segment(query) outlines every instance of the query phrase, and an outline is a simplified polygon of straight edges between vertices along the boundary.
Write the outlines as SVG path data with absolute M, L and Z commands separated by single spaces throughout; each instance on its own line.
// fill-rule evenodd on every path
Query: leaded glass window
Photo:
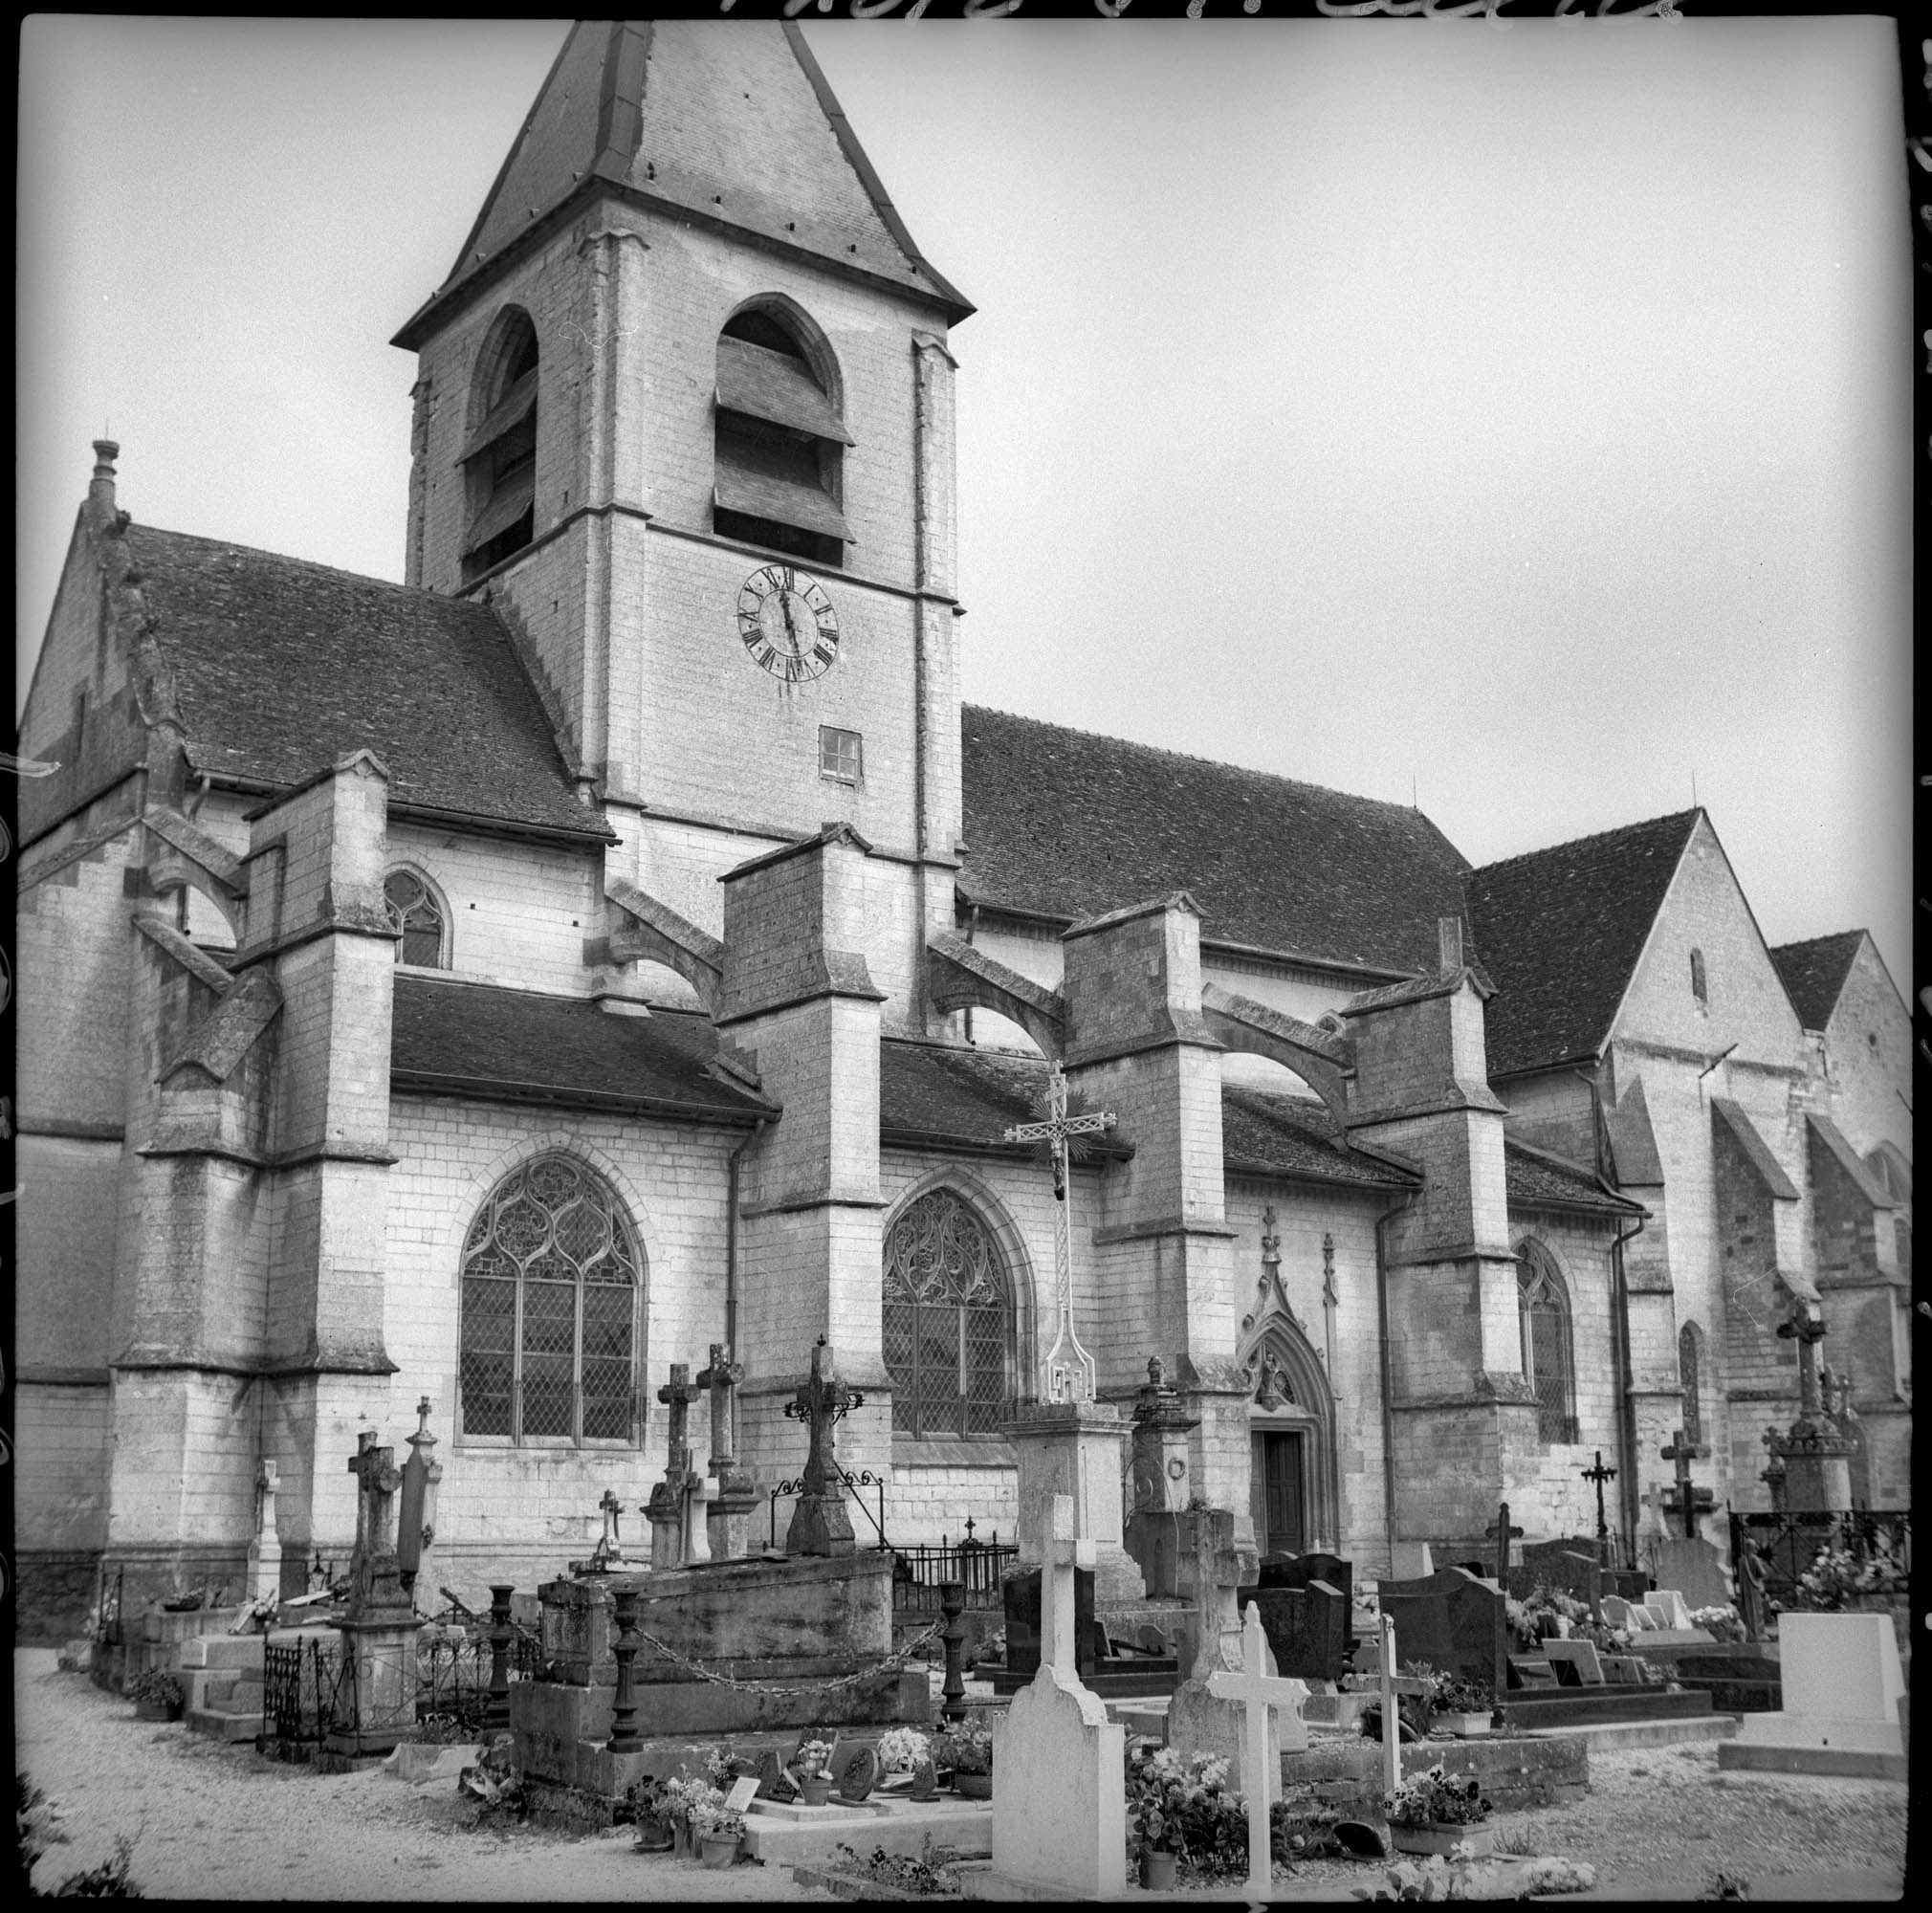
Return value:
M 497 1185 L 473 1220 L 462 1253 L 460 1388 L 463 1434 L 524 1440 L 635 1440 L 636 1364 L 642 1262 L 626 1218 L 612 1189 L 588 1166 L 565 1154 L 547 1154 L 523 1164 Z
M 1701 1400 L 1699 1332 L 1695 1325 L 1687 1323 L 1680 1330 L 1679 1339 L 1682 1425 L 1689 1441 L 1695 1444 L 1702 1442 Z
M 384 882 L 384 898 L 390 924 L 403 935 L 395 957 L 400 962 L 428 967 L 444 967 L 443 949 L 444 917 L 440 903 L 427 883 L 413 872 L 400 869 L 389 873 Z
M 1578 1438 L 1574 1409 L 1573 1374 L 1570 1311 L 1560 1278 L 1542 1245 L 1532 1241 L 1524 1243 L 1518 1258 L 1519 1308 L 1524 1373 L 1531 1381 L 1537 1401 L 1539 1439 L 1546 1443 L 1575 1441 Z
M 940 1188 L 917 1199 L 898 1218 L 885 1247 L 883 1289 L 884 1355 L 893 1380 L 893 1426 L 911 1435 L 958 1436 L 995 1433 L 1008 1396 L 1009 1306 L 1000 1258 L 986 1224 L 959 1196 Z

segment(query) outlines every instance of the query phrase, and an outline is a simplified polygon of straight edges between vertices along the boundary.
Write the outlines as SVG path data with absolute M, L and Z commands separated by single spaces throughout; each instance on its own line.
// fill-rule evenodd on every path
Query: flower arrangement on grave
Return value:
M 955 1773 L 991 1774 L 993 1768 L 993 1744 L 990 1728 L 967 1722 L 944 1731 L 932 1742 L 932 1754 L 937 1766 L 952 1769 Z
M 1244 1875 L 1247 1868 L 1247 1819 L 1243 1796 L 1228 1788 L 1229 1761 L 1225 1756 L 1190 1755 L 1144 1741 L 1131 1752 L 1127 1770 L 1129 1848 L 1131 1858 L 1137 1862 L 1148 1853 L 1172 1854 L 1209 1875 Z
M 882 1736 L 878 1746 L 878 1758 L 882 1774 L 909 1773 L 914 1771 L 921 1761 L 932 1761 L 932 1739 L 912 1726 L 895 1726 Z
M 679 1774 L 665 1781 L 662 1814 L 683 1844 L 690 1844 L 696 1838 L 694 1828 L 700 1812 L 722 1804 L 723 1792 L 703 1778 Z
M 971 1660 L 972 1665 L 1003 1665 L 1006 1658 L 1006 1642 L 1005 1632 L 1002 1626 L 981 1635 L 972 1652 Z
M 922 1836 L 920 1857 L 887 1853 L 883 1847 L 875 1847 L 869 1858 L 862 1859 L 854 1848 L 842 1841 L 833 1850 L 840 1857 L 842 1872 L 892 1888 L 905 1898 L 957 1897 L 961 1891 L 957 1874 L 951 1868 L 959 1856 L 952 1847 L 934 1847 L 930 1832 Z
M 1542 1639 L 1564 1637 L 1580 1624 L 1588 1624 L 1590 1617 L 1589 1604 L 1564 1592 L 1538 1583 L 1521 1603 L 1505 1596 L 1505 1617 L 1521 1648 L 1529 1649 Z
M 1600 1622 L 1585 1624 L 1581 1631 L 1581 1638 L 1588 1639 L 1601 1652 L 1622 1654 L 1629 1652 L 1633 1638 L 1630 1630 Z
M 1796 1584 L 1796 1599 L 1788 1605 L 1799 1609 L 1829 1612 L 1840 1611 L 1861 1596 L 1901 1601 L 1904 1597 L 1905 1579 L 1888 1552 L 1881 1550 L 1866 1554 L 1829 1545 L 1820 1549 Z
M 1427 1683 L 1424 1692 L 1397 1697 L 1398 1715 L 1417 1737 L 1427 1734 L 1433 1713 L 1445 1705 L 1439 1697 L 1446 1682 L 1454 1678 L 1423 1661 L 1404 1661 L 1399 1664 L 1400 1675 Z M 1364 1708 L 1357 1725 L 1364 1737 L 1379 1740 L 1382 1736 L 1382 1706 L 1379 1697 Z M 1379 1694 L 1379 1676 L 1364 1676 L 1362 1690 Z
M 1420 1774 L 1402 1781 L 1393 1792 L 1383 1796 L 1384 1813 L 1391 1825 L 1416 1828 L 1475 1824 L 1488 1817 L 1490 1807 L 1475 1776 L 1448 1776 L 1439 1763 Z
M 1438 1712 L 1460 1714 L 1487 1714 L 1494 1709 L 1494 1696 L 1490 1684 L 1480 1680 L 1453 1673 L 1443 1675 L 1432 1698 L 1432 1706 Z
M 1693 1626 L 1701 1628 L 1719 1641 L 1742 1641 L 1745 1638 L 1744 1623 L 1735 1606 L 1727 1603 L 1693 1609 L 1689 1613 L 1689 1620 Z
M 793 1764 L 795 1770 L 801 1778 L 822 1773 L 832 1750 L 831 1742 L 814 1738 L 803 1742 L 799 1748 Z
M 689 1814 L 693 1836 L 701 1841 L 711 1839 L 740 1839 L 746 1830 L 743 1812 L 726 1807 L 724 1795 L 714 1789 L 711 1792 L 714 1797 L 701 1799 L 693 1803 Z
M 171 1710 L 180 1706 L 184 1700 L 184 1689 L 176 1674 L 165 1668 L 151 1667 L 142 1672 L 125 1689 L 127 1697 L 136 1702 Z
M 1460 1848 L 1447 1857 L 1397 1860 L 1385 1869 L 1385 1882 L 1355 1890 L 1361 1899 L 1375 1902 L 1437 1902 L 1454 1900 L 1505 1899 L 1588 1891 L 1594 1886 L 1596 1877 L 1592 1866 L 1555 1857 L 1516 1860 L 1482 1859 Z

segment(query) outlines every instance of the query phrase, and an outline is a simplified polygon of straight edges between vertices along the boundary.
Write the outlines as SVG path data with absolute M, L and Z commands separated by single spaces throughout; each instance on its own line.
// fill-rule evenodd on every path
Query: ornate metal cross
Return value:
M 801 1386 L 794 1400 L 783 1407 L 785 1417 L 808 1423 L 808 1455 L 801 1481 L 801 1492 L 808 1496 L 840 1496 L 844 1490 L 835 1457 L 831 1427 L 854 1408 L 864 1406 L 864 1393 L 848 1388 L 823 1371 L 823 1360 L 829 1352 L 826 1338 L 822 1335 L 813 1349 L 810 1378 Z
M 1681 1517 L 1686 1537 L 1696 1540 L 1698 1517 L 1712 1508 L 1714 1498 L 1711 1489 L 1696 1486 L 1691 1480 L 1690 1464 L 1693 1460 L 1708 1459 L 1711 1451 L 1708 1444 L 1689 1442 L 1684 1429 L 1675 1431 L 1673 1442 L 1659 1450 L 1660 1458 L 1674 1463 L 1676 1480 L 1673 1496 L 1669 1504 L 1671 1512 Z
M 1325 1314 L 1327 1366 L 1332 1387 L 1335 1379 L 1335 1324 L 1338 1300 L 1334 1278 L 1334 1241 L 1332 1233 L 1325 1233 L 1323 1241 L 1324 1273 L 1323 1303 Z
M 1506 1587 L 1509 1565 L 1509 1544 L 1512 1539 L 1521 1539 L 1524 1533 L 1522 1526 L 1511 1526 L 1509 1505 L 1505 1502 L 1500 1502 L 1498 1519 L 1485 1529 L 1485 1535 L 1497 1541 L 1497 1560 L 1496 1580 Z
M 1117 1119 L 1111 1112 L 1068 1114 L 1065 1074 L 1057 1061 L 1050 1066 L 1045 1119 L 1008 1127 L 1004 1132 L 1006 1141 L 1044 1142 L 1049 1148 L 1057 1203 L 1055 1249 L 1057 1333 L 1043 1365 L 1042 1379 L 1044 1396 L 1049 1401 L 1093 1400 L 1097 1386 L 1096 1365 L 1076 1335 L 1072 1316 L 1070 1260 L 1070 1188 L 1067 1169 L 1069 1138 L 1103 1133 L 1114 1127 Z
M 1598 1564 L 1600 1568 L 1609 1566 L 1609 1535 L 1605 1508 L 1604 1491 L 1607 1482 L 1615 1478 L 1617 1470 L 1603 1463 L 1600 1449 L 1594 1452 L 1594 1466 L 1579 1471 L 1584 1479 L 1592 1483 L 1595 1488 L 1597 1520 Z

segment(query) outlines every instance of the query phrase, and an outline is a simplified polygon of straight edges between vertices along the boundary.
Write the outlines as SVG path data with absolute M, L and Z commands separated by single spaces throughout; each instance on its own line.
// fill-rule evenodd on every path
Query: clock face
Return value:
M 786 564 L 771 564 L 755 571 L 740 588 L 737 601 L 737 624 L 746 650 L 756 664 L 787 684 L 822 676 L 836 659 L 839 642 L 838 621 L 830 599 L 817 581 Z

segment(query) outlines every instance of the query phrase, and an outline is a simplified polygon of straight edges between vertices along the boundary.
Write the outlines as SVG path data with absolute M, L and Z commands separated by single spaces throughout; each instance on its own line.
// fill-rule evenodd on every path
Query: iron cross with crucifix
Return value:
M 1057 1333 L 1043 1365 L 1042 1379 L 1045 1398 L 1052 1402 L 1094 1399 L 1097 1380 L 1095 1361 L 1079 1341 L 1072 1323 L 1070 1193 L 1067 1148 L 1071 1138 L 1103 1133 L 1116 1126 L 1112 1112 L 1068 1114 L 1065 1074 L 1057 1061 L 1050 1066 L 1044 1119 L 1008 1127 L 1003 1132 L 1007 1141 L 1045 1143 L 1049 1148 L 1057 1203 L 1055 1246 Z
M 1579 1470 L 1584 1479 L 1594 1484 L 1596 1497 L 1598 1561 L 1599 1568 L 1610 1566 L 1609 1531 L 1606 1518 L 1604 1490 L 1607 1482 L 1615 1478 L 1617 1470 L 1603 1463 L 1601 1450 L 1594 1451 L 1594 1466 Z

